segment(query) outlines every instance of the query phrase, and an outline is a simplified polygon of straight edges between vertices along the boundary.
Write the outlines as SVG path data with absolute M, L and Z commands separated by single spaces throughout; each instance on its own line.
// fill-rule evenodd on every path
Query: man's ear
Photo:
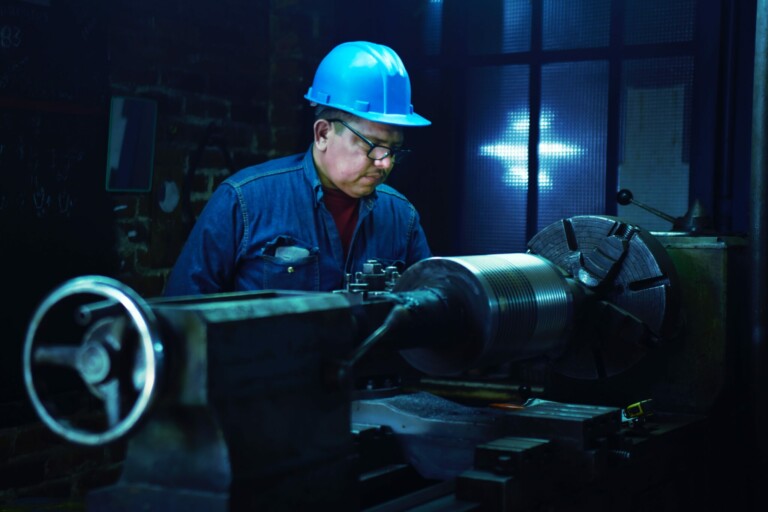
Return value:
M 324 151 L 327 148 L 329 132 L 331 131 L 333 124 L 324 119 L 319 119 L 315 121 L 313 126 L 314 136 L 314 143 L 318 150 Z

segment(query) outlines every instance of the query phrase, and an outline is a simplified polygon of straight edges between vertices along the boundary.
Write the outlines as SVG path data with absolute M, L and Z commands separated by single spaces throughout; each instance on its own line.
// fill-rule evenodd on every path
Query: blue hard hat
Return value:
M 399 56 L 390 47 L 363 41 L 343 43 L 335 47 L 319 64 L 312 85 L 304 97 L 314 104 L 336 108 L 374 122 L 405 126 L 426 126 L 432 122 L 415 113 L 411 101 L 411 88 L 408 74 Z

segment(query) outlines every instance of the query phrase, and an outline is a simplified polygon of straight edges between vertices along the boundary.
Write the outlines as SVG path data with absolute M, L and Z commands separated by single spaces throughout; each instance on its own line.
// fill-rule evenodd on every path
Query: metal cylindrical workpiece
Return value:
M 530 254 L 500 254 L 490 255 L 427 259 L 418 263 L 406 271 L 395 286 L 395 293 L 423 288 L 439 288 L 460 313 L 461 319 L 446 319 L 456 330 L 436 330 L 436 334 L 446 339 L 431 340 L 422 347 L 403 350 L 402 355 L 416 369 L 432 375 L 454 375 L 472 368 L 545 355 L 555 355 L 561 352 L 567 341 L 572 323 L 574 307 L 574 288 L 561 270 L 546 259 Z

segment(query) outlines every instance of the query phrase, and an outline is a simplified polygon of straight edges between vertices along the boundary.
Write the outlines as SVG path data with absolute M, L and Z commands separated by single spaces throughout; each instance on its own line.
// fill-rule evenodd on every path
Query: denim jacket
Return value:
M 345 274 L 360 271 L 367 260 L 376 259 L 385 265 L 396 265 L 402 270 L 431 254 L 415 208 L 405 197 L 387 185 L 380 185 L 374 193 L 359 200 L 359 220 L 345 261 L 340 237 L 333 218 L 323 203 L 323 192 L 310 149 L 305 153 L 279 159 L 243 169 L 226 180 L 216 189 L 200 215 L 169 277 L 165 290 L 166 296 L 193 295 L 233 291 L 267 289 L 325 291 L 341 289 Z

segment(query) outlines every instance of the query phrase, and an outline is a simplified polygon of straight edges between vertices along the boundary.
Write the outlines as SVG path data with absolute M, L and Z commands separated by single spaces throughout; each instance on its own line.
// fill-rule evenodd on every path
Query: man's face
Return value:
M 401 127 L 371 122 L 357 117 L 344 121 L 351 129 L 342 125 L 339 121 L 318 120 L 315 124 L 315 161 L 320 177 L 321 183 L 326 187 L 338 189 L 351 197 L 358 198 L 370 195 L 376 187 L 386 179 L 394 165 L 393 158 L 389 156 L 378 160 L 372 160 L 367 156 L 371 148 L 363 139 L 351 130 L 354 130 L 374 144 L 392 148 L 399 148 L 404 140 Z

